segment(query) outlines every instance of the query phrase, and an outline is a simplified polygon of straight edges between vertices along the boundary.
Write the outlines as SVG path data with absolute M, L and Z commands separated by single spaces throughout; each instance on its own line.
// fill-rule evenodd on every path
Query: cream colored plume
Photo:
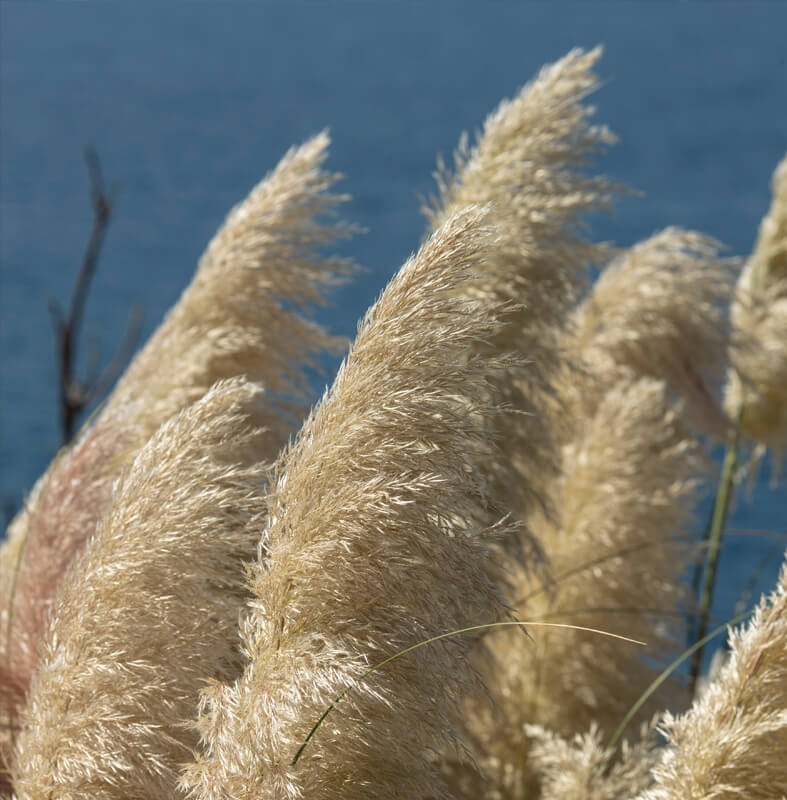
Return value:
M 486 507 L 487 485 L 478 463 L 494 457 L 487 433 L 488 419 L 500 412 L 491 401 L 487 377 L 503 364 L 476 355 L 477 343 L 498 333 L 500 308 L 464 299 L 467 287 L 477 277 L 494 236 L 484 214 L 472 208 L 450 218 L 402 268 L 361 323 L 356 341 L 331 387 L 279 460 L 259 557 L 249 572 L 255 597 L 242 627 L 247 666 L 241 680 L 205 690 L 201 719 L 205 753 L 185 774 L 193 798 L 306 798 L 324 800 L 352 797 L 396 798 L 446 796 L 433 755 L 458 740 L 457 699 L 474 680 L 466 655 L 467 638 L 438 642 L 411 652 L 363 678 L 370 666 L 422 640 L 464 626 L 493 621 L 500 612 L 497 595 L 486 579 L 493 510 Z M 352 687 L 319 727 L 296 763 L 292 762 L 316 722 L 341 692 Z
M 0 555 L 0 757 L 8 743 L 7 731 L 13 729 L 31 677 L 41 631 L 62 573 L 90 535 L 107 507 L 113 481 L 163 421 L 201 397 L 217 379 L 243 374 L 265 386 L 264 422 L 269 431 L 258 457 L 272 461 L 304 412 L 308 393 L 304 370 L 323 350 L 336 348 L 338 341 L 299 313 L 322 300 L 324 291 L 349 270 L 346 262 L 323 256 L 320 251 L 349 229 L 324 222 L 344 197 L 328 193 L 337 176 L 321 170 L 330 138 L 324 132 L 288 154 L 230 215 L 209 245 L 190 284 L 157 331 L 126 371 L 94 425 L 57 456 L 12 527 Z
M 735 372 L 731 373 L 725 404 L 731 417 L 737 418 L 743 409 L 742 426 L 744 434 L 756 442 L 782 454 L 787 447 L 787 156 L 775 170 L 772 182 L 773 201 L 769 212 L 762 222 L 755 248 L 742 273 L 732 311 L 733 326 L 737 337 L 737 346 L 733 352 Z
M 608 209 L 619 187 L 604 178 L 585 174 L 585 170 L 614 138 L 607 128 L 590 124 L 595 108 L 582 102 L 599 84 L 594 68 L 601 54 L 601 47 L 588 52 L 576 48 L 556 63 L 547 66 L 511 100 L 503 101 L 486 121 L 474 147 L 469 149 L 466 136 L 461 140 L 453 175 L 441 165 L 437 175 L 440 195 L 425 212 L 434 226 L 468 203 L 491 204 L 500 233 L 494 251 L 485 263 L 483 273 L 468 289 L 468 294 L 488 304 L 509 301 L 515 305 L 495 338 L 479 347 L 479 353 L 525 352 L 532 363 L 507 373 L 496 385 L 502 400 L 522 414 L 505 417 L 500 435 L 504 456 L 495 464 L 487 465 L 502 503 L 524 516 L 536 500 L 543 500 L 543 486 L 555 469 L 552 426 L 559 424 L 560 412 L 555 413 L 550 376 L 564 357 L 557 339 L 586 280 L 588 264 L 605 260 L 610 251 L 586 240 L 587 215 Z
M 5 771 L 10 765 L 10 751 L 38 658 L 38 650 L 58 586 L 68 565 L 89 536 L 93 534 L 99 517 L 108 506 L 113 484 L 127 447 L 134 454 L 138 432 L 129 414 L 118 408 L 104 413 L 91 429 L 70 448 L 63 449 L 37 483 L 25 508 L 12 522 L 0 556 L 0 766 Z M 10 791 L 7 771 L 0 772 L 0 790 Z
M 662 726 L 668 739 L 668 749 L 654 771 L 655 786 L 640 796 L 640 800 L 731 800 L 744 797 L 748 800 L 773 800 L 784 796 L 787 786 L 787 626 L 787 570 L 784 566 L 776 590 L 759 604 L 751 621 L 730 633 L 731 656 L 718 677 L 686 714 L 676 717 L 666 713 Z
M 554 586 L 536 588 L 524 571 L 514 577 L 521 594 L 510 599 L 520 619 L 584 625 L 646 641 L 647 649 L 584 631 L 557 629 L 534 630 L 535 644 L 525 648 L 507 631 L 488 635 L 493 661 L 483 674 L 495 701 L 494 708 L 477 703 L 472 728 L 477 744 L 475 752 L 490 785 L 498 786 L 496 797 L 523 799 L 536 796 L 540 777 L 528 761 L 530 741 L 524 730 L 529 722 L 569 738 L 594 724 L 608 737 L 656 674 L 646 660 L 660 661 L 677 648 L 676 634 L 682 629 L 677 613 L 686 592 L 680 580 L 688 562 L 687 549 L 678 536 L 689 524 L 705 461 L 679 410 L 672 405 L 664 381 L 644 378 L 619 384 L 604 395 L 594 416 L 579 422 L 572 447 L 566 449 L 561 478 L 552 486 L 555 518 L 533 518 L 533 528 L 550 561 Z M 643 714 L 662 709 L 668 695 L 661 694 Z
M 566 739 L 537 726 L 528 726 L 527 732 L 534 742 L 530 756 L 532 765 L 541 775 L 541 800 L 628 800 L 652 784 L 651 770 L 658 757 L 657 741 L 651 726 L 643 725 L 639 740 L 632 744 L 625 742 L 619 752 L 612 752 L 605 748 L 601 733 L 597 726 L 592 724 L 588 732 Z
M 253 558 L 264 521 L 265 470 L 256 462 L 268 435 L 255 427 L 261 408 L 261 389 L 243 379 L 219 382 L 202 399 L 164 424 L 121 475 L 95 533 L 64 578 L 55 611 L 48 624 L 16 748 L 13 778 L 17 798 L 175 798 L 180 765 L 188 759 L 199 738 L 193 723 L 200 689 L 210 680 L 232 680 L 243 668 L 237 632 L 238 616 L 246 598 L 243 563 Z
M 339 348 L 343 342 L 327 335 L 323 328 L 293 312 L 324 302 L 324 291 L 352 269 L 346 261 L 322 255 L 322 250 L 352 230 L 345 226 L 323 224 L 322 218 L 334 215 L 337 204 L 348 198 L 327 192 L 340 176 L 321 170 L 330 140 L 325 131 L 298 148 L 291 149 L 275 169 L 230 214 L 203 254 L 194 278 L 151 339 L 127 369 L 108 402 L 109 408 L 142 398 L 146 401 L 139 420 L 151 432 L 171 415 L 200 397 L 216 380 L 243 374 L 262 382 L 267 392 L 304 410 L 311 396 L 303 367 L 314 366 L 318 353 Z M 270 433 L 282 444 L 293 430 L 294 419 L 283 413 L 279 426 Z
M 553 375 L 555 404 L 567 420 L 557 425 L 549 413 L 541 423 L 552 424 L 553 438 L 562 444 L 559 476 L 545 483 L 547 514 L 533 513 L 527 519 L 549 561 L 555 584 L 550 590 L 537 587 L 525 569 L 514 570 L 508 601 L 523 619 L 541 619 L 587 625 L 649 641 L 647 651 L 584 632 L 559 630 L 539 631 L 534 648 L 522 650 L 508 632 L 489 636 L 494 659 L 483 673 L 496 703 L 496 711 L 480 705 L 471 710 L 476 759 L 500 798 L 527 798 L 538 792 L 540 777 L 526 758 L 531 740 L 522 732 L 532 722 L 568 739 L 595 724 L 608 737 L 655 675 L 646 658 L 661 659 L 677 649 L 683 633 L 680 612 L 687 599 L 682 578 L 692 559 L 689 549 L 678 537 L 687 532 L 700 484 L 707 476 L 709 466 L 695 437 L 698 432 L 726 433 L 729 424 L 716 396 L 727 365 L 729 334 L 724 310 L 732 288 L 731 264 L 718 259 L 716 242 L 696 234 L 671 227 L 615 258 L 564 328 L 561 344 L 565 355 L 563 367 Z M 660 709 L 680 693 L 674 682 L 643 711 L 643 717 Z
M 723 436 L 729 425 L 717 399 L 728 361 L 729 329 L 726 314 L 733 288 L 732 262 L 719 260 L 719 245 L 708 237 L 678 228 L 667 228 L 623 253 L 605 269 L 577 313 L 575 339 L 567 346 L 579 355 L 590 380 L 578 382 L 580 414 L 591 413 L 603 394 L 621 380 L 634 376 L 649 376 L 666 381 L 673 393 L 683 398 L 692 422 L 699 432 Z

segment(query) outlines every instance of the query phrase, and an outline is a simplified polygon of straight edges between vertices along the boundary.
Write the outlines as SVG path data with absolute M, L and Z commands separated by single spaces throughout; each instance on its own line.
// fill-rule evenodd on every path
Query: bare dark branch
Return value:
M 137 305 L 132 308 L 129 314 L 126 330 L 114 356 L 97 378 L 91 382 L 87 399 L 87 405 L 91 405 L 107 392 L 114 382 L 119 376 L 133 354 L 139 339 L 144 315 L 142 307 Z
M 57 301 L 50 301 L 50 313 L 53 323 L 59 374 L 60 419 L 63 444 L 69 442 L 73 436 L 78 416 L 86 407 L 100 398 L 116 379 L 136 346 L 141 324 L 141 313 L 139 309 L 132 310 L 126 332 L 117 352 L 100 375 L 94 346 L 85 380 L 80 380 L 75 373 L 76 352 L 89 289 L 97 268 L 99 256 L 114 209 L 117 185 L 107 192 L 104 185 L 100 161 L 93 147 L 85 147 L 85 157 L 89 176 L 91 201 L 93 209 L 93 224 L 75 283 L 67 316 Z

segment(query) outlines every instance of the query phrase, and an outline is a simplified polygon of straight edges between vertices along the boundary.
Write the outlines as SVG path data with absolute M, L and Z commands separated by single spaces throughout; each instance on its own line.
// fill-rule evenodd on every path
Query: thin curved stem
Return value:
M 536 626 L 566 628 L 585 631 L 607 636 L 643 646 L 645 643 L 628 637 L 592 628 L 568 624 L 533 621 L 505 621 L 501 622 L 474 625 L 440 634 L 419 642 L 392 655 L 377 663 L 362 674 L 358 679 L 358 684 L 384 666 L 411 652 L 440 640 L 451 638 L 465 633 L 499 627 L 512 626 L 519 626 L 532 639 L 527 631 L 527 626 Z M 353 686 L 347 686 L 329 705 L 317 720 L 300 746 L 289 766 L 295 766 L 309 742 L 333 708 L 349 693 Z

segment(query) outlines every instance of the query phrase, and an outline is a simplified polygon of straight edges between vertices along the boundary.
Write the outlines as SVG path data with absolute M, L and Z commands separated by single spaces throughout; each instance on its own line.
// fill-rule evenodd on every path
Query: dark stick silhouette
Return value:
M 100 374 L 95 367 L 89 369 L 85 380 L 80 380 L 75 373 L 77 345 L 89 288 L 97 267 L 101 248 L 114 210 L 117 186 L 107 192 L 104 186 L 100 162 L 96 151 L 91 147 L 85 147 L 85 155 L 90 181 L 91 198 L 94 215 L 92 228 L 73 290 L 69 312 L 67 317 L 57 300 L 52 299 L 49 306 L 54 328 L 59 377 L 60 416 L 62 441 L 66 445 L 72 438 L 79 415 L 106 392 L 120 373 L 132 354 L 137 342 L 141 327 L 142 313 L 137 306 L 131 310 L 126 331 L 115 354 Z

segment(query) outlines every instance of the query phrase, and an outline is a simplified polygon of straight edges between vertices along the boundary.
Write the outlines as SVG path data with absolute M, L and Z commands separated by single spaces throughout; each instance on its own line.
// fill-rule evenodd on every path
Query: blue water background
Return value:
M 598 117 L 622 138 L 601 163 L 602 170 L 647 194 L 621 202 L 613 218 L 594 220 L 593 236 L 627 246 L 673 223 L 711 233 L 740 256 L 750 251 L 759 221 L 768 208 L 770 173 L 787 148 L 787 3 L 547 3 L 457 2 L 53 3 L 4 0 L 0 5 L 0 346 L 0 494 L 19 500 L 50 461 L 58 443 L 53 342 L 46 300 L 55 296 L 66 304 L 91 222 L 82 147 L 95 144 L 109 180 L 122 181 L 122 192 L 87 308 L 86 334 L 99 337 L 105 359 L 122 336 L 127 312 L 134 301 L 144 305 L 147 336 L 189 280 L 201 251 L 227 212 L 290 146 L 329 126 L 334 140 L 329 166 L 348 175 L 341 188 L 353 195 L 344 216 L 369 230 L 342 249 L 370 270 L 338 293 L 334 305 L 319 316 L 335 331 L 350 336 L 360 316 L 425 232 L 418 199 L 431 193 L 436 154 L 450 155 L 462 130 L 475 130 L 498 101 L 574 46 L 605 45 Z M 784 544 L 772 539 L 732 536 L 725 546 L 716 616 L 728 616 L 750 574 L 765 561 L 755 592 L 773 585 Z M 785 533 L 787 494 L 768 487 L 764 472 L 750 502 L 738 505 L 732 527 Z

